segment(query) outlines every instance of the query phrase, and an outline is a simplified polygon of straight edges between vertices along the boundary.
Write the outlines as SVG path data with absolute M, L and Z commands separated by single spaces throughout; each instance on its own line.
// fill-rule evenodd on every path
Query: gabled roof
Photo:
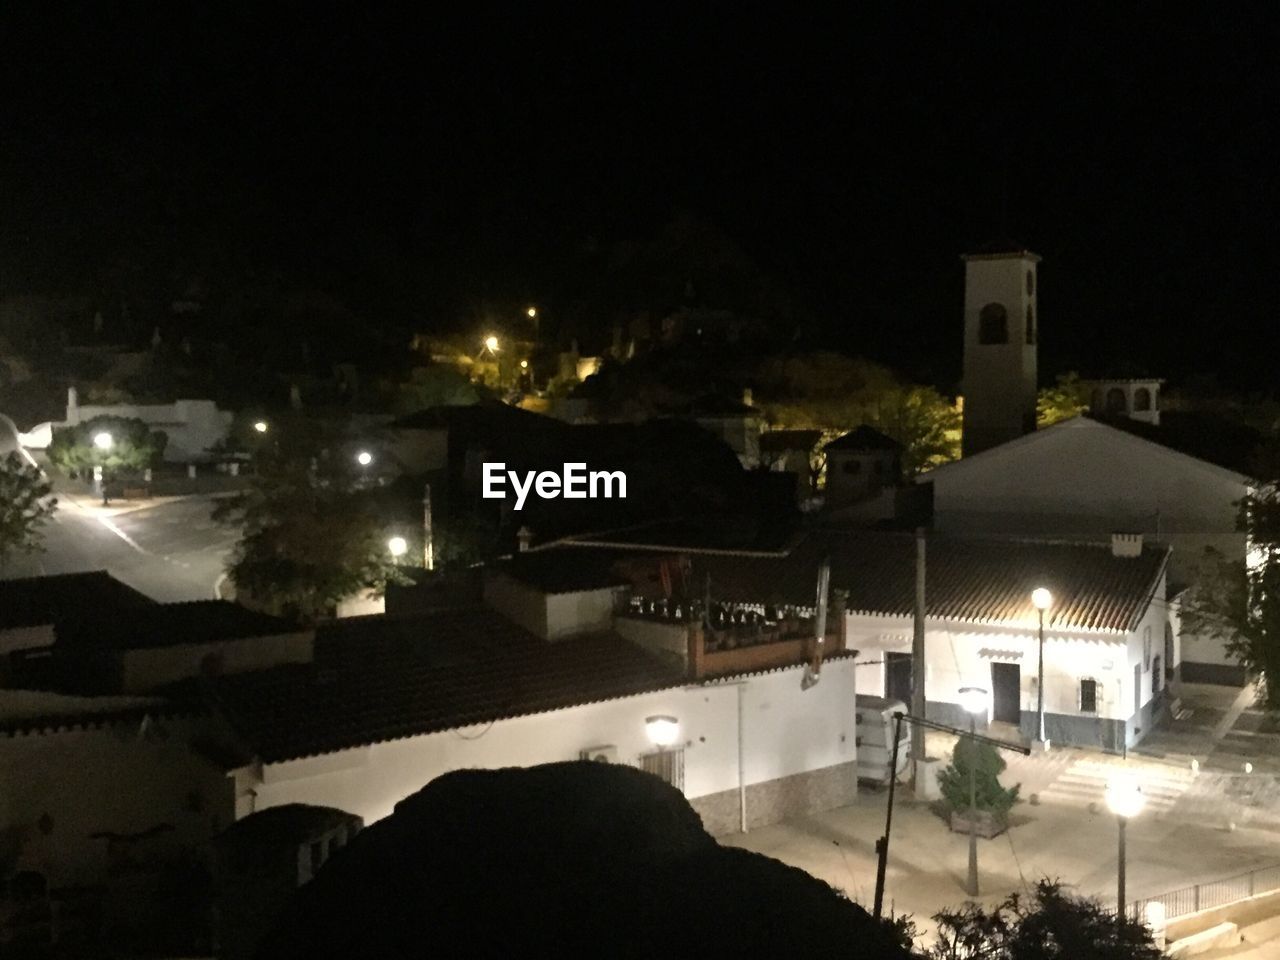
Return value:
M 901 449 L 901 445 L 895 440 L 867 425 L 863 424 L 826 445 L 825 450 L 850 451 L 897 451 Z
M 275 762 L 564 708 L 678 686 L 684 675 L 612 633 L 548 644 L 484 607 L 468 610 L 442 612 L 423 619 L 368 617 L 337 621 L 318 629 L 314 663 L 219 678 L 212 687 L 215 701 L 233 727 L 264 762 Z
M 7 580 L 0 580 L 0 629 L 52 625 L 81 611 L 91 611 L 103 619 L 113 619 L 123 612 L 158 606 L 154 601 L 111 576 L 105 571 L 86 572 Z
M 926 607 L 929 618 L 989 624 L 1030 625 L 1038 618 L 1030 600 L 1033 589 L 1044 586 L 1056 598 L 1046 617 L 1046 626 L 1090 632 L 1126 632 L 1135 628 L 1151 602 L 1168 559 L 1169 550 L 1148 547 L 1136 558 L 1115 557 L 1108 545 L 1038 541 L 956 538 L 931 535 L 927 543 Z M 692 582 L 701 583 L 710 575 L 712 597 L 731 602 L 813 606 L 818 572 L 824 556 L 831 559 L 831 587 L 848 591 L 847 610 L 876 615 L 911 616 L 915 592 L 915 540 L 912 534 L 846 532 L 811 535 L 785 558 L 694 556 Z
M 917 482 L 928 482 L 933 476 L 964 470 L 968 464 L 978 461 L 990 461 L 1000 456 L 1007 455 L 1057 433 L 1072 430 L 1092 430 L 1106 432 L 1135 444 L 1158 448 L 1164 455 L 1181 458 L 1186 463 L 1193 464 L 1239 483 L 1248 483 L 1249 477 L 1238 470 L 1176 448 L 1168 442 L 1171 435 L 1157 433 L 1161 429 L 1126 419 L 1123 428 L 1117 421 L 1110 419 L 1105 420 L 1088 416 L 1077 416 L 1035 431 L 961 459 L 942 464 L 919 476 Z

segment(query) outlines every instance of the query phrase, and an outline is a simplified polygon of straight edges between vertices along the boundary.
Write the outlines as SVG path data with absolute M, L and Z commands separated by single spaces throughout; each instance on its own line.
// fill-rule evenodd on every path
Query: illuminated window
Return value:
M 1151 393 L 1148 388 L 1142 387 L 1136 390 L 1134 396 L 1134 411 L 1150 411 L 1152 406 Z
M 1026 308 L 1025 339 L 1026 344 L 1033 345 L 1036 343 L 1036 337 L 1034 307 L 1032 304 L 1028 304 Z
M 979 315 L 979 343 L 985 345 L 1003 344 L 1008 343 L 1008 317 L 1006 308 L 1001 303 L 989 303 L 982 308 Z
M 1086 678 L 1080 681 L 1080 711 L 1086 713 L 1097 713 L 1098 681 Z

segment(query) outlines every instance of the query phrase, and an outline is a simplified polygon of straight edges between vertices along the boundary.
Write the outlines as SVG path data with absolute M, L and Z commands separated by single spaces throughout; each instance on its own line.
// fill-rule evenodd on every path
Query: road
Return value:
M 100 509 L 81 496 L 79 503 L 60 489 L 59 508 L 44 529 L 44 552 L 13 557 L 0 572 L 0 579 L 105 569 L 114 576 L 160 602 L 171 602 L 212 598 L 237 535 L 235 531 L 214 523 L 210 517 L 214 502 L 210 496 L 191 497 L 120 512 Z M 20 449 L 13 421 L 0 414 L 0 456 Z M 55 486 L 68 486 L 60 480 Z

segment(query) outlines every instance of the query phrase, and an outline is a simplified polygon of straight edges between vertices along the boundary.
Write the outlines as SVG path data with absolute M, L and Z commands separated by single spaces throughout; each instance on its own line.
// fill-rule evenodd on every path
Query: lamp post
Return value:
M 94 447 L 99 451 L 104 454 L 110 451 L 114 444 L 114 439 L 111 433 L 104 431 L 100 431 L 93 436 L 92 441 Z M 94 466 L 94 481 L 99 487 L 103 502 L 103 506 L 107 506 L 109 501 L 105 482 L 104 469 L 100 463 Z
M 1032 591 L 1031 600 L 1038 612 L 1038 637 L 1037 726 L 1037 741 L 1043 751 L 1048 748 L 1045 732 L 1044 689 L 1044 622 L 1045 612 L 1052 604 L 1052 595 L 1048 589 L 1041 587 Z
M 976 798 L 976 718 L 979 713 L 986 712 L 988 692 L 985 688 L 969 686 L 959 689 L 960 704 L 969 715 L 970 723 L 969 786 L 970 790 L 968 875 L 966 891 L 970 897 L 977 897 L 979 893 L 977 857 L 977 838 L 976 825 L 977 821 Z
M 1126 776 L 1116 776 L 1108 782 L 1105 795 L 1108 808 L 1117 816 L 1118 828 L 1117 918 L 1118 928 L 1123 930 L 1126 907 L 1126 828 L 1128 820 L 1141 812 L 1145 800 L 1140 786 L 1133 778 Z

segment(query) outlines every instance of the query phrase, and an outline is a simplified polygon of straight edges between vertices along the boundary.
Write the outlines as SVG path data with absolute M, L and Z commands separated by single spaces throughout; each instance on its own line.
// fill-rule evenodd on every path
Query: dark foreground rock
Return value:
M 258 954 L 276 960 L 419 958 L 465 956 L 654 957 L 705 956 L 896 958 L 909 956 L 867 912 L 810 875 L 764 856 L 717 845 L 678 790 L 630 767 L 563 762 L 526 769 L 458 771 L 441 777 L 398 805 L 393 815 L 364 830 L 296 894 Z

